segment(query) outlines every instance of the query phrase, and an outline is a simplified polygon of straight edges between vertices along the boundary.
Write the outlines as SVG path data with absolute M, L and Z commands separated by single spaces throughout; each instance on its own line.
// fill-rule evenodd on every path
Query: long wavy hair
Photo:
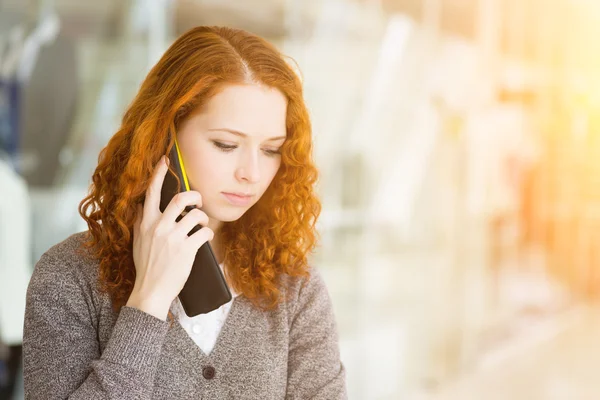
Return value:
M 274 308 L 283 298 L 282 276 L 309 276 L 308 256 L 317 244 L 318 236 L 315 225 L 322 206 L 313 189 L 319 174 L 312 160 L 312 138 L 310 121 L 304 101 L 301 81 L 282 54 L 264 39 L 244 31 L 230 28 L 201 26 L 191 29 L 176 40 L 149 73 L 123 117 L 121 126 L 101 152 L 88 194 L 79 205 L 79 213 L 86 220 L 89 230 L 88 240 L 83 243 L 82 249 L 94 249 L 89 254 L 99 261 L 99 288 L 110 295 L 113 308 L 117 312 L 126 303 L 133 288 L 136 272 L 132 254 L 133 228 L 138 204 L 142 203 L 157 162 L 170 151 L 179 125 L 226 84 L 262 84 L 279 90 L 286 96 L 288 103 L 286 119 L 287 138 L 281 149 L 281 165 L 270 186 L 258 202 L 236 221 L 224 223 L 220 233 L 226 277 L 233 289 L 264 309 Z

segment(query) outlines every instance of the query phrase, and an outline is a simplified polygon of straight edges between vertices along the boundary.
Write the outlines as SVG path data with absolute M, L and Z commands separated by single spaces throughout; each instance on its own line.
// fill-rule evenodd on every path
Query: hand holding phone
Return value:
M 197 250 L 189 276 L 179 295 L 179 299 L 186 314 L 191 317 L 212 311 L 231 300 L 232 296 L 221 269 L 212 250 L 211 244 L 207 241 Z M 187 193 L 194 193 L 190 185 L 178 143 L 176 139 L 169 154 L 170 165 L 179 179 L 179 183 L 173 174 L 167 173 L 163 183 L 161 192 L 160 211 L 167 210 L 174 197 Z M 177 217 L 176 222 L 183 221 L 191 214 L 196 214 L 200 217 L 207 215 L 197 209 L 203 204 L 192 204 L 186 206 L 181 216 Z M 208 217 L 199 221 L 191 230 L 186 224 L 190 237 L 193 237 L 206 228 L 201 227 L 208 223 Z
M 201 194 L 192 191 L 184 192 L 174 196 L 161 213 L 160 206 L 160 195 L 168 169 L 165 158 L 156 168 L 150 185 L 147 191 L 143 207 L 139 205 L 137 217 L 134 224 L 133 255 L 136 272 L 135 284 L 127 305 L 139 308 L 165 321 L 171 302 L 181 291 L 190 274 L 198 249 L 214 237 L 214 232 L 207 227 L 196 230 L 194 234 L 188 235 L 196 226 L 208 223 L 208 216 L 197 208 L 187 213 L 183 218 L 179 218 L 187 206 L 202 206 Z

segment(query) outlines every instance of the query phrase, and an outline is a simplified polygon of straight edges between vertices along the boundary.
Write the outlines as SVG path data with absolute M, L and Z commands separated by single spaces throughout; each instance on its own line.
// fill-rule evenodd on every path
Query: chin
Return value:
M 247 210 L 247 208 L 235 208 L 233 206 L 231 210 L 223 209 L 217 210 L 213 213 L 207 213 L 210 219 L 215 219 L 222 222 L 232 222 L 237 220 L 243 216 Z

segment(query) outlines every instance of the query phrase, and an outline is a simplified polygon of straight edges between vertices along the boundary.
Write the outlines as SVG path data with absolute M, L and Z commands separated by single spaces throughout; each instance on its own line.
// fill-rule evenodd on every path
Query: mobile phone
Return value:
M 178 297 L 187 316 L 191 317 L 210 312 L 231 301 L 232 296 L 221 269 L 215 257 L 209 241 L 201 246 L 196 255 L 188 278 Z M 160 211 L 163 212 L 174 196 L 179 192 L 191 190 L 179 146 L 176 139 L 169 154 L 170 165 L 179 178 L 180 185 L 171 171 L 167 171 L 161 191 Z M 176 220 L 178 222 L 196 206 L 187 206 L 185 210 Z M 196 225 L 187 235 L 190 236 L 202 228 L 200 225 Z

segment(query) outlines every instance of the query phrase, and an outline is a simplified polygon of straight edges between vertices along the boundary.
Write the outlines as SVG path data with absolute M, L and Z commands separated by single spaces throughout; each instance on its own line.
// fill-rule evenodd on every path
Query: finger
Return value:
M 200 247 L 214 238 L 214 233 L 209 227 L 204 227 L 189 237 L 185 242 L 188 243 L 196 250 L 200 248 Z
M 177 223 L 176 234 L 181 237 L 185 237 L 192 229 L 198 225 L 204 226 L 208 226 L 209 219 L 206 213 L 197 208 L 195 208 L 185 215 L 182 220 Z
M 166 156 L 163 156 L 157 165 L 154 172 L 149 186 L 146 192 L 146 197 L 144 205 L 144 216 L 153 220 L 160 216 L 160 199 L 162 187 L 168 168 L 166 161 Z
M 164 211 L 162 218 L 166 221 L 170 221 L 175 223 L 176 219 L 181 215 L 188 206 L 193 206 L 202 207 L 202 197 L 199 192 L 195 191 L 184 191 L 186 192 L 181 192 L 175 195 Z

